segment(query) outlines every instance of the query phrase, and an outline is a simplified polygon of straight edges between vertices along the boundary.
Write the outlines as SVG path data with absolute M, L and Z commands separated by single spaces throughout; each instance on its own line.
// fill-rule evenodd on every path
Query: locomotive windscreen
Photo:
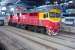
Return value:
M 49 13 L 50 17 L 60 17 L 60 14 L 58 13 L 51 12 Z

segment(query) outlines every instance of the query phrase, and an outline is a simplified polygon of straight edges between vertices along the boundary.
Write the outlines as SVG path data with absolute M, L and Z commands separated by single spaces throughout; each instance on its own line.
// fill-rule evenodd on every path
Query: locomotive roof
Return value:
M 44 6 L 36 7 L 36 8 L 24 11 L 26 13 L 33 13 L 44 12 L 48 12 L 50 11 L 53 12 L 51 11 L 55 12 L 59 11 L 58 13 L 60 13 L 60 12 L 59 9 L 60 10 L 57 6 L 53 5 L 42 5 Z M 55 10 L 56 8 L 57 10 Z
M 55 9 L 53 8 L 59 9 L 57 6 L 53 5 L 42 5 L 44 6 L 37 7 L 33 9 L 31 9 L 31 12 L 48 12 L 53 9 Z

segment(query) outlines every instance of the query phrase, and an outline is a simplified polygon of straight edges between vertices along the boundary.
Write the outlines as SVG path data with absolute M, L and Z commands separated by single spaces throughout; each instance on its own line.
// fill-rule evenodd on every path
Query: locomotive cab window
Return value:
M 46 13 L 45 15 L 44 13 L 44 18 L 48 18 L 48 13 Z

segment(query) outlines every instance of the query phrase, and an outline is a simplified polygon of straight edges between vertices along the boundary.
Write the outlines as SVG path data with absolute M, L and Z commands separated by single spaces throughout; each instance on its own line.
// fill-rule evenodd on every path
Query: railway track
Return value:
M 27 37 L 15 33 L 13 31 L 10 31 L 4 27 L 4 28 L 2 28 L 2 30 L 1 30 L 3 32 L 5 31 L 6 33 L 5 35 L 11 40 L 14 41 L 14 43 L 16 43 L 16 45 L 14 44 L 16 48 L 18 48 L 20 50 L 21 47 L 24 48 L 23 44 L 20 44 L 20 43 L 22 43 L 22 42 L 18 42 L 18 40 L 17 39 L 14 40 L 14 38 L 12 39 L 11 36 L 17 35 L 15 36 L 15 39 L 18 36 L 22 37 L 22 38 L 24 38 L 24 41 L 26 39 L 29 40 L 40 45 L 43 46 L 48 49 L 47 50 L 58 50 L 55 48 L 46 45 L 42 43 L 39 43 L 38 41 L 35 41 Z M 18 46 L 20 46 L 20 48 L 19 47 L 16 47 L 16 45 Z M 10 35 L 9 37 L 8 34 Z M 18 44 L 16 42 L 18 42 Z M 8 33 L 8 32 L 10 32 Z M 15 34 L 13 35 L 13 34 Z M 16 40 L 16 41 L 15 40 Z M 20 44 L 20 45 L 19 44 Z M 22 49 L 23 50 L 23 49 Z M 24 49 L 25 50 L 25 49 Z M 27 50 L 27 49 L 26 49 Z M 33 49 L 32 49 L 33 50 Z M 38 50 L 38 49 L 37 50 Z
M 75 34 L 61 33 L 59 35 L 56 36 L 54 36 L 52 38 L 58 38 L 58 39 L 62 39 L 62 40 L 70 41 L 71 40 L 71 41 L 75 41 Z M 30 34 L 35 36 L 37 35 L 37 37 L 39 37 L 39 35 L 38 34 L 35 34 L 35 35 L 30 33 Z M 23 32 L 24 33 L 23 31 L 20 30 L 18 30 L 19 32 Z M 47 38 L 47 36 L 43 36 Z M 43 37 L 40 37 L 40 38 L 43 38 Z M 49 36 L 48 38 L 50 38 Z M 41 36 L 42 36 L 42 33 Z M 16 30 L 17 31 L 17 30 Z M 25 30 L 24 30 L 25 31 Z
M 4 44 L 3 48 L 5 45 L 6 50 L 14 50 L 12 49 L 17 50 L 18 50 L 18 48 L 10 44 L 14 44 L 13 41 L 8 37 L 10 36 L 5 36 L 7 35 L 3 33 L 5 32 L 0 31 L 0 43 Z
M 74 34 L 72 38 L 69 34 L 67 34 L 65 33 L 57 35 L 57 36 L 50 37 L 50 36 L 45 35 L 32 32 L 19 29 L 12 27 L 8 26 L 4 26 L 6 27 L 2 27 L 7 31 L 9 31 L 15 34 L 16 35 L 20 36 L 24 38 L 28 38 L 27 39 L 38 43 L 39 44 L 44 45 L 42 46 L 47 45 L 44 47 L 49 48 L 56 48 L 53 50 L 57 49 L 58 50 L 75 50 L 75 46 L 74 48 L 75 44 L 75 40 L 74 37 L 75 39 Z M 44 42 L 44 44 L 40 44 L 43 43 Z M 36 39 L 41 39 L 39 40 Z M 25 32 L 26 32 L 26 33 L 25 34 Z M 72 34 L 71 33 L 71 35 L 72 35 Z
M 50 37 L 42 34 L 34 33 L 33 33 L 23 30 L 12 27 L 8 26 L 7 27 L 3 27 L 7 30 L 15 33 L 16 30 L 16 34 L 25 38 L 26 38 L 26 36 L 24 35 L 28 35 L 30 37 L 33 36 L 34 38 L 32 38 L 30 39 L 34 39 L 35 38 L 35 39 L 36 42 L 36 40 L 35 36 L 36 37 L 43 40 L 45 41 L 43 42 L 47 41 L 47 43 L 44 43 L 48 46 L 49 46 L 53 47 L 58 49 L 56 50 L 67 50 L 65 49 L 70 50 L 75 50 L 75 46 L 74 48 L 75 44 L 74 40 L 75 41 L 74 37 L 75 39 L 74 34 L 72 38 L 71 39 L 70 35 L 66 34 L 66 37 L 64 33 L 57 36 Z M 12 29 L 12 30 L 11 31 L 11 29 Z M 25 33 L 25 32 L 26 32 L 27 33 Z M 39 39 L 39 41 L 40 41 L 40 40 Z M 28 38 L 28 37 L 27 37 L 27 38 Z

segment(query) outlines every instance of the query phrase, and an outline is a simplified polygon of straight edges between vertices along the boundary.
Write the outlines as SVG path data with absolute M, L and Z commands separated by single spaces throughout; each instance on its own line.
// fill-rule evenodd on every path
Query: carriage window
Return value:
M 66 21 L 74 21 L 74 19 L 66 19 Z
M 75 14 L 63 14 L 63 16 L 68 17 L 69 17 L 73 16 L 74 18 Z
M 48 13 L 46 13 L 45 15 L 44 13 L 44 18 L 48 18 Z

